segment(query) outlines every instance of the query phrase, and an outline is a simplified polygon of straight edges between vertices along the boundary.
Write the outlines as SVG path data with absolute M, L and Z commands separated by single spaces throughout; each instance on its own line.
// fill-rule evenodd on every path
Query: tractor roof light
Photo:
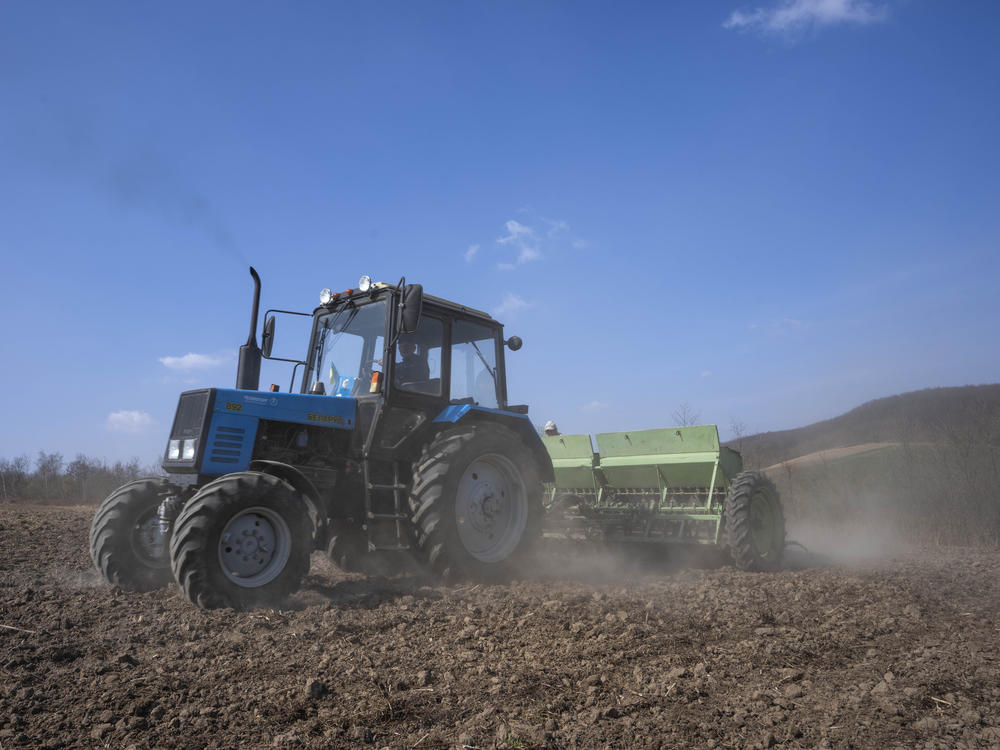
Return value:
M 359 280 L 357 287 L 359 292 L 366 293 L 371 289 L 372 283 L 371 277 L 367 275 L 363 275 Z
M 320 294 L 320 301 L 321 305 L 328 305 L 336 298 L 329 288 L 324 288 Z

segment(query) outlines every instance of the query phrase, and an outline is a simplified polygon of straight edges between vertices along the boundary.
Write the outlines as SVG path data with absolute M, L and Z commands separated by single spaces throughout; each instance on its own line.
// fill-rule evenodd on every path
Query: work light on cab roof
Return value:
M 320 304 L 324 306 L 329 305 L 340 297 L 341 293 L 334 293 L 328 288 L 324 288 L 320 294 Z M 363 275 L 359 280 L 356 290 L 362 293 L 366 293 L 370 291 L 372 287 L 372 282 L 371 277 L 367 275 Z M 349 297 L 355 290 L 349 288 L 342 293 Z

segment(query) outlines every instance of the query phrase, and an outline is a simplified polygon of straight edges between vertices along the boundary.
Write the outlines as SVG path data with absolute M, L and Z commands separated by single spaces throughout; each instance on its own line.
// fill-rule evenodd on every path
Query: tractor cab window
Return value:
M 451 383 L 450 396 L 452 400 L 472 398 L 476 404 L 490 408 L 499 408 L 499 403 L 496 376 L 496 351 L 497 341 L 495 329 L 468 320 L 456 320 L 452 328 L 451 373 Z
M 436 396 L 441 396 L 441 354 L 443 338 L 443 322 L 424 313 L 421 317 L 417 332 L 410 334 L 401 334 L 397 340 L 394 368 L 394 385 L 401 389 Z
M 348 306 L 325 315 L 319 319 L 315 347 L 310 360 L 310 383 L 323 383 L 325 394 L 339 397 L 364 395 L 368 393 L 372 372 L 382 371 L 386 313 L 384 301 L 358 306 Z

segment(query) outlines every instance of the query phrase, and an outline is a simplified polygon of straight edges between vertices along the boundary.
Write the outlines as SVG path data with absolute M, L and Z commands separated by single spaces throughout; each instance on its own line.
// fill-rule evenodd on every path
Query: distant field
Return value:
M 861 453 L 866 455 L 878 453 L 888 448 L 898 448 L 901 443 L 884 442 L 880 443 L 867 443 L 818 451 L 769 466 L 764 471 L 775 472 L 786 466 L 800 467 L 812 464 L 821 464 L 836 460 L 850 457 L 857 458 Z

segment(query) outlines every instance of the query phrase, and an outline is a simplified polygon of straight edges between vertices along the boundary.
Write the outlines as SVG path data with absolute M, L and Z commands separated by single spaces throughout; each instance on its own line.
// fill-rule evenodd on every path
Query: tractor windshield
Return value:
M 310 357 L 308 383 L 312 384 L 312 391 L 316 392 L 316 383 L 321 383 L 326 394 L 336 396 L 354 396 L 368 394 L 372 372 L 382 372 L 386 323 L 386 304 L 385 299 L 362 305 L 349 305 L 321 316 L 317 322 L 317 334 L 314 339 L 314 347 Z

